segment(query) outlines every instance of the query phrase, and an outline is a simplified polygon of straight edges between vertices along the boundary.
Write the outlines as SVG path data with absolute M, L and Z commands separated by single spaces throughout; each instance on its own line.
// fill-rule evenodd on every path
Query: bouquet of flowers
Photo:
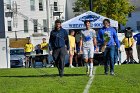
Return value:
M 103 38 L 105 42 L 109 42 L 111 36 L 109 31 L 106 31 L 103 36 Z
M 106 46 L 110 39 L 111 35 L 109 31 L 106 31 L 103 36 L 104 42 L 104 43 L 102 47 L 101 52 L 104 52 L 106 48 Z

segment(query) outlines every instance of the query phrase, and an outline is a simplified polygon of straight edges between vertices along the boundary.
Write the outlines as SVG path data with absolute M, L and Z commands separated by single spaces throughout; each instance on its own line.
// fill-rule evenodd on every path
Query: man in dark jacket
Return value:
M 51 31 L 49 42 L 50 50 L 50 55 L 51 53 L 53 57 L 56 65 L 58 69 L 59 73 L 59 76 L 62 77 L 64 73 L 65 56 L 67 53 L 68 52 L 69 54 L 69 43 L 68 34 L 66 30 L 61 27 L 61 22 L 60 20 L 56 20 L 55 23 L 55 29 Z M 67 50 L 66 52 L 66 47 L 64 46 L 67 46 Z

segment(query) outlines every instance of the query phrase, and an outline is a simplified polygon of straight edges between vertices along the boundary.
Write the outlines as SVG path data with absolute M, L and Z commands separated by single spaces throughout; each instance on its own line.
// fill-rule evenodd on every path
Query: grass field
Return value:
M 57 69 L 55 68 L 42 68 L 44 69 L 38 68 L 35 69 L 31 68 L 27 69 L 23 68 L 7 69 L 0 69 L 0 93 L 82 93 L 89 79 L 90 78 L 85 75 L 85 69 L 84 67 L 82 68 L 65 68 L 65 76 L 62 78 L 61 79 L 58 75 L 57 77 Z M 97 68 L 94 80 L 90 88 L 89 93 L 140 93 L 140 65 L 123 65 L 121 66 L 116 66 L 116 74 L 117 75 L 113 76 L 108 75 L 108 76 L 103 75 L 103 68 L 102 66 L 98 67 Z
M 107 75 L 109 76 L 102 75 L 103 67 L 99 67 L 97 68 L 95 76 L 94 81 L 91 88 L 90 89 L 90 93 L 140 93 L 140 65 L 124 65 L 120 66 L 116 66 L 116 75 L 114 76 Z

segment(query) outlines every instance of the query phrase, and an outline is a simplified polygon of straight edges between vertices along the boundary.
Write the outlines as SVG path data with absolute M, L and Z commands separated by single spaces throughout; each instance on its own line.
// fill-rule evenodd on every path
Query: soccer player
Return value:
M 98 50 L 97 45 L 96 38 L 96 34 L 95 30 L 91 29 L 90 26 L 90 21 L 89 20 L 85 20 L 84 25 L 85 23 L 86 29 L 82 30 L 81 32 L 80 47 L 80 51 L 81 53 L 83 49 L 83 57 L 86 64 L 87 69 L 86 70 L 86 74 L 90 76 L 90 78 L 93 74 L 93 63 L 94 49 L 94 45 L 96 48 L 96 50 Z

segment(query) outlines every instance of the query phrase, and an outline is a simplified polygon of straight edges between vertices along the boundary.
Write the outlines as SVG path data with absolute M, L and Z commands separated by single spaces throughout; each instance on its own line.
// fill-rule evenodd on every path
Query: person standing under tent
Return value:
M 105 75 L 108 75 L 109 67 L 110 64 L 110 75 L 115 75 L 114 72 L 114 61 L 115 43 L 118 49 L 120 48 L 120 45 L 116 31 L 113 27 L 110 26 L 110 20 L 108 19 L 104 19 L 103 22 L 104 27 L 99 30 L 98 35 L 98 42 L 102 44 L 103 46 L 102 48 L 104 49 L 101 49 L 105 51 L 103 51 L 104 53 L 104 62 L 105 60 L 104 65 Z
M 83 66 L 82 59 L 81 60 L 82 55 L 82 51 L 80 54 L 80 41 L 81 35 L 81 31 L 77 31 L 75 36 L 76 44 L 76 50 L 75 57 L 76 67 L 78 67 L 78 64 L 80 61 L 81 65 L 82 66 Z
M 50 36 L 49 43 L 50 51 L 50 55 L 51 53 L 53 57 L 56 65 L 58 69 L 59 73 L 59 76 L 62 77 L 63 77 L 64 74 L 65 56 L 68 52 L 69 55 L 69 43 L 68 34 L 66 30 L 61 27 L 61 22 L 60 20 L 56 20 L 55 23 L 55 29 L 51 31 Z M 67 46 L 67 50 L 66 52 L 66 47 L 64 46 Z
M 91 29 L 90 26 L 90 20 L 85 20 L 84 25 L 85 23 L 86 29 L 82 30 L 81 32 L 80 47 L 80 52 L 82 52 L 83 49 L 83 51 L 83 57 L 86 64 L 87 70 L 86 69 L 86 74 L 90 76 L 90 78 L 93 74 L 93 62 L 94 50 L 94 46 L 97 47 L 96 34 L 95 30 Z M 95 49 L 98 50 L 98 48 Z M 82 46 L 83 48 L 82 50 Z
M 124 44 L 125 48 L 126 55 L 127 57 L 127 61 L 125 62 L 129 63 L 131 61 L 132 63 L 133 59 L 133 51 L 134 39 L 132 35 L 132 33 L 131 29 L 129 26 L 128 28 L 126 28 L 125 36 L 123 40 L 122 39 L 122 44 Z M 131 32 L 131 33 L 129 33 L 130 35 L 131 34 L 132 37 L 127 37 L 128 34 L 126 34 L 129 32 Z
M 70 30 L 69 34 L 70 33 L 71 34 L 67 37 L 69 37 L 69 43 L 70 47 L 69 56 L 69 67 L 72 68 L 74 67 L 72 64 L 74 53 L 76 53 L 76 46 L 74 34 L 75 34 L 74 30 Z
M 29 57 L 29 56 L 34 49 L 33 43 L 32 45 L 30 38 L 28 41 L 29 42 L 25 44 L 24 49 L 25 54 L 26 58 L 25 57 L 26 62 L 25 65 L 26 63 L 25 67 L 26 67 L 30 66 L 29 67 L 31 66 L 30 60 L 31 62 L 31 57 Z M 29 64 L 30 65 L 28 65 L 28 64 Z
M 134 40 L 131 36 L 131 38 L 129 38 L 129 45 L 128 42 L 128 38 L 124 37 L 123 41 L 122 39 L 122 44 L 126 45 L 125 46 L 125 50 L 127 57 L 127 62 L 128 64 L 130 60 L 131 61 L 132 58 L 133 60 L 133 48 L 132 48 L 134 44 Z
M 140 31 L 139 33 L 133 36 L 133 38 L 137 41 L 136 45 L 138 58 L 139 60 L 139 64 L 140 62 Z
M 43 50 L 43 54 L 48 52 L 49 48 L 48 50 L 49 45 L 46 41 L 46 38 L 43 38 L 42 41 L 41 45 L 40 43 L 41 47 L 41 50 Z M 49 65 L 49 63 L 48 58 L 49 60 L 48 56 L 49 58 L 49 55 L 45 55 L 44 58 L 43 62 L 45 67 L 46 67 L 46 66 L 47 61 Z

